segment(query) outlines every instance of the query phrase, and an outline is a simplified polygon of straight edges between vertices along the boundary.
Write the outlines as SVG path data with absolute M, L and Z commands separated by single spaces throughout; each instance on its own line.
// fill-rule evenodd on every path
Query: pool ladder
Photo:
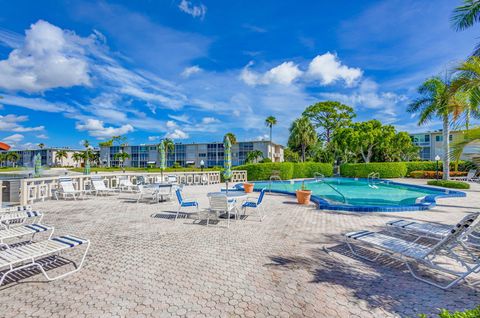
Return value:
M 369 173 L 367 178 L 368 182 L 368 186 L 371 188 L 378 189 L 378 186 L 375 184 L 379 183 L 379 179 L 380 175 L 378 172 L 372 172 L 370 173 Z
M 335 187 L 328 183 L 323 180 L 324 179 L 324 175 L 319 173 L 315 173 L 314 176 L 316 182 L 320 182 L 327 185 L 328 186 L 341 196 L 343 198 L 343 202 L 346 204 L 347 204 L 347 200 L 345 196 L 337 189 Z

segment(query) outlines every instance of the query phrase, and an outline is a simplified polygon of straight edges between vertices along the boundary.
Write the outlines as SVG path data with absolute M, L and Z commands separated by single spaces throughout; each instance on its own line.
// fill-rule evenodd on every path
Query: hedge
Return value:
M 421 179 L 422 178 L 427 179 L 431 179 L 436 178 L 436 171 L 413 171 L 409 173 L 409 176 L 413 178 L 417 178 Z M 454 171 L 450 171 L 449 176 L 452 177 L 459 177 L 466 176 L 468 172 L 463 172 L 457 171 L 459 172 Z M 443 178 L 443 172 L 439 170 L 438 174 L 439 178 Z
M 480 306 L 477 306 L 476 308 L 468 310 L 462 311 L 458 311 L 452 312 L 445 309 L 441 309 L 439 315 L 438 313 L 438 318 L 479 318 L 480 316 Z M 419 318 L 426 318 L 429 317 L 425 314 L 421 314 L 420 313 Z
M 408 176 L 412 171 L 436 171 L 436 161 L 412 161 L 410 162 L 405 162 L 407 166 L 407 172 Z M 464 161 L 460 160 L 458 164 L 458 171 L 467 171 L 471 169 L 475 169 L 475 163 L 468 161 Z M 450 162 L 450 170 L 453 170 L 455 166 L 455 162 Z M 439 161 L 439 170 L 443 170 L 443 165 L 442 161 Z
M 431 181 L 427 181 L 427 184 L 441 187 L 459 189 L 469 189 L 470 187 L 470 185 L 468 183 L 459 181 L 443 180 L 429 180 Z
M 333 176 L 333 165 L 326 163 L 309 162 L 301 163 L 281 162 L 283 163 L 268 163 L 248 164 L 234 167 L 233 170 L 246 170 L 248 179 L 249 181 L 264 180 L 268 180 L 272 174 L 273 171 L 280 171 L 280 179 L 285 180 L 296 178 L 306 178 L 313 177 L 315 172 L 321 173 L 326 176 Z
M 407 167 L 405 162 L 384 162 L 380 163 L 369 163 L 347 164 L 342 164 L 340 167 L 340 172 L 343 177 L 355 177 L 366 178 L 370 173 L 374 172 L 378 172 L 381 178 L 398 178 L 405 177 L 407 173 Z

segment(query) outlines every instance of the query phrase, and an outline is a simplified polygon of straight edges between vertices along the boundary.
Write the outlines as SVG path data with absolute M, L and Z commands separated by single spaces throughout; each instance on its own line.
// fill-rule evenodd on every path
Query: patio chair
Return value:
M 475 176 L 477 175 L 477 171 L 478 170 L 472 169 L 468 172 L 467 176 L 457 177 L 451 177 L 450 180 L 464 181 L 475 182 L 476 182 L 480 181 L 480 178 Z
M 267 188 L 263 188 L 260 193 L 261 194 L 257 197 L 247 197 L 243 203 L 242 202 L 243 215 L 247 214 L 246 213 L 247 208 L 253 208 L 256 212 L 261 221 L 263 220 L 265 213 L 264 207 L 262 204 L 266 189 Z
M 397 231 L 404 232 L 417 237 L 414 242 L 415 242 L 422 238 L 426 238 L 430 239 L 439 240 L 443 239 L 449 235 L 451 231 L 454 226 L 452 225 L 439 224 L 427 222 L 419 222 L 400 219 L 401 220 L 393 220 L 386 223 L 388 229 Z M 470 245 L 476 247 L 480 247 L 480 223 L 476 223 L 478 224 L 472 229 L 468 236 L 460 237 L 466 245 Z
M 419 280 L 443 289 L 447 289 L 455 285 L 464 279 L 468 284 L 467 277 L 480 269 L 480 258 L 468 250 L 463 242 L 459 238 L 470 233 L 480 220 L 479 213 L 469 215 L 460 221 L 456 226 L 452 228 L 450 233 L 445 237 L 432 246 L 428 246 L 367 230 L 353 232 L 345 234 L 346 243 L 353 254 L 361 258 L 371 261 L 375 261 L 382 255 L 387 255 L 404 263 L 413 277 Z M 413 269 L 412 264 L 423 265 L 442 274 L 448 274 L 454 276 L 454 279 L 443 285 L 420 276 Z M 373 258 L 362 255 L 356 252 L 352 243 L 358 243 L 362 246 L 377 252 L 377 256 Z M 447 257 L 454 260 L 456 265 L 461 268 L 448 268 L 445 260 Z M 466 255 L 460 257 L 452 250 L 459 246 Z
M 62 278 L 78 271 L 82 268 L 84 262 L 90 245 L 90 241 L 70 235 L 65 235 L 33 243 L 0 251 L 0 269 L 6 269 L 6 271 L 1 274 L 0 281 L 0 287 L 9 274 L 28 268 L 35 267 L 39 268 L 43 275 L 50 281 Z M 79 265 L 76 265 L 74 269 L 65 273 L 52 277 L 47 274 L 45 267 L 51 265 L 51 262 L 45 263 L 40 262 L 40 260 L 50 256 L 58 257 L 58 254 L 74 248 L 81 245 L 86 246 Z
M 147 186 L 143 185 L 139 185 L 138 188 L 138 192 L 137 203 L 144 199 L 150 198 L 150 203 L 158 202 L 158 188 L 156 187 Z
M 4 247 L 9 248 L 9 244 L 4 241 L 9 240 L 16 238 L 19 238 L 24 236 L 31 235 L 30 242 L 33 240 L 34 236 L 38 233 L 44 232 L 51 231 L 51 232 L 48 238 L 51 238 L 52 234 L 53 234 L 54 228 L 46 225 L 34 223 L 33 224 L 29 224 L 21 226 L 8 229 L 0 230 L 0 247 Z
M 58 200 L 60 195 L 63 199 L 67 199 L 69 197 L 73 198 L 75 200 L 80 197 L 86 192 L 82 190 L 76 190 L 73 184 L 72 178 L 68 178 L 62 177 L 60 178 L 59 179 L 59 188 L 54 193 L 56 200 Z
M 209 212 L 207 219 L 207 226 L 209 225 L 210 213 L 215 213 L 218 219 L 219 213 L 225 213 L 227 218 L 227 227 L 229 227 L 230 221 L 231 212 L 235 210 L 235 218 L 238 218 L 238 211 L 236 207 L 236 202 L 228 199 L 226 195 L 214 195 L 209 197 L 210 206 L 209 208 Z
M 139 187 L 138 186 L 133 184 L 128 177 L 129 176 L 120 176 L 118 179 L 118 187 L 120 190 L 121 191 L 138 191 Z
M 91 179 L 92 189 L 97 197 L 100 193 L 100 195 L 104 194 L 105 195 L 116 192 L 116 189 L 108 188 L 106 186 L 104 182 L 100 176 L 92 176 Z
M 199 205 L 197 201 L 192 199 L 183 198 L 181 189 L 176 189 L 175 193 L 179 204 L 179 207 L 176 214 L 175 220 L 177 220 L 179 214 L 182 208 L 187 207 L 195 207 L 198 214 L 199 209 Z
M 157 196 L 159 201 L 161 200 L 166 201 L 171 200 L 171 199 L 173 195 L 173 185 L 160 185 L 157 190 Z
M 43 217 L 42 213 L 38 211 L 18 211 L 16 212 L 9 212 L 0 214 L 0 229 L 6 229 L 17 226 L 20 226 L 29 221 L 29 223 L 40 223 Z
M 168 175 L 167 178 L 167 182 L 171 184 L 178 184 L 178 180 L 176 175 Z
M 32 206 L 30 205 L 23 205 L 25 206 L 19 205 L 21 206 L 14 206 L 2 208 L 0 208 L 0 213 L 12 212 L 23 211 L 30 211 L 32 210 Z

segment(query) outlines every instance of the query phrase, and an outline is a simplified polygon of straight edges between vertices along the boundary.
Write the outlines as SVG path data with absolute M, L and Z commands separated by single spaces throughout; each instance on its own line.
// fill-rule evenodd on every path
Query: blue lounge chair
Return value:
M 182 195 L 181 189 L 177 189 L 176 191 L 176 195 L 178 200 L 179 206 L 175 219 L 176 220 L 177 219 L 180 212 L 183 207 L 195 207 L 197 212 L 198 212 L 199 208 L 199 205 L 197 201 L 196 200 L 188 199 L 183 198 Z
M 260 221 L 262 221 L 265 213 L 264 207 L 263 207 L 262 203 L 266 188 L 262 189 L 258 198 L 254 197 L 247 197 L 245 201 L 243 202 L 242 206 L 244 213 L 243 211 L 244 216 L 247 208 L 251 208 L 255 209 L 256 212 L 260 219 Z

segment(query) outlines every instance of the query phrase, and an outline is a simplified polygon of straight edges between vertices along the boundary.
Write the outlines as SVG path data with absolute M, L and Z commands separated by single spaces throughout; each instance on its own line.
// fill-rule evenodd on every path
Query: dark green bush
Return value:
M 347 177 L 355 177 L 364 178 L 368 177 L 368 174 L 372 172 L 377 172 L 380 174 L 380 178 L 398 178 L 406 176 L 407 172 L 407 167 L 405 162 L 384 162 L 382 163 L 369 163 L 347 164 L 342 164 L 340 167 L 340 172 L 342 176 Z
M 443 180 L 431 180 L 426 182 L 428 183 L 426 184 L 431 185 L 438 186 L 447 188 L 462 189 L 469 189 L 470 187 L 470 185 L 468 183 L 459 181 Z
M 413 171 L 436 171 L 436 161 L 412 161 L 410 162 L 405 162 L 407 166 L 407 176 Z M 471 169 L 475 169 L 475 165 L 473 162 L 460 160 L 458 163 L 458 171 L 468 171 Z M 454 170 L 456 162 L 454 161 L 450 163 L 450 170 Z M 442 161 L 439 161 L 439 170 L 443 170 L 443 165 Z
M 280 179 L 285 180 L 295 178 L 309 178 L 313 177 L 315 172 L 321 173 L 326 176 L 333 176 L 333 167 L 331 164 L 325 163 L 310 162 L 300 163 L 282 162 L 284 163 L 270 163 L 248 164 L 234 167 L 233 170 L 246 170 L 248 179 L 249 181 L 264 180 L 269 180 L 270 177 L 273 171 L 280 171 Z
M 445 309 L 441 309 L 439 314 L 438 315 L 439 318 L 480 318 L 480 305 L 475 308 L 470 310 L 466 310 L 461 312 L 455 311 L 456 312 L 451 312 Z M 420 318 L 427 318 L 428 316 L 424 314 L 419 315 Z

